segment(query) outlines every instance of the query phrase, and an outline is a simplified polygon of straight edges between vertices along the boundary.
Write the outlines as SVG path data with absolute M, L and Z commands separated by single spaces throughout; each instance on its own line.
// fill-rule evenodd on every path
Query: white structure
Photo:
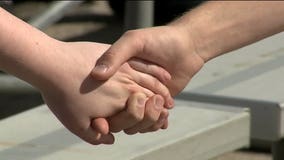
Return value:
M 217 58 L 208 63 L 192 80 L 184 91 L 178 98 L 219 104 L 234 105 L 244 107 L 249 107 L 251 111 L 252 122 L 251 127 L 251 136 L 253 144 L 258 146 L 263 144 L 272 143 L 273 155 L 275 160 L 284 160 L 284 102 L 284 38 L 284 33 L 280 33 L 280 34 L 270 37 L 254 44 Z
M 78 138 L 65 129 L 45 105 L 26 111 L 22 113 L 0 121 L 0 154 L 1 160 L 44 160 L 57 159 L 64 160 L 77 159 L 92 160 L 96 159 L 109 160 L 145 160 L 159 160 L 157 159 L 170 160 L 174 159 L 181 160 L 206 160 L 229 151 L 245 147 L 249 145 L 249 127 L 250 116 L 246 109 L 237 108 L 219 105 L 215 105 L 203 103 L 195 103 L 179 101 L 175 109 L 172 110 L 170 118 L 170 126 L 168 130 L 153 133 L 130 136 L 120 133 L 116 135 L 116 141 L 115 145 L 108 146 L 104 145 L 96 146 L 89 145 Z

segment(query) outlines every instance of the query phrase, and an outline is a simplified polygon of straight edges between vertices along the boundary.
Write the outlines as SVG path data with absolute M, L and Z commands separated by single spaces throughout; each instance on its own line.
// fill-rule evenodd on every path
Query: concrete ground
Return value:
M 105 1 L 101 1 L 93 2 L 91 1 L 71 10 L 60 22 L 45 29 L 43 31 L 52 37 L 60 40 L 69 41 L 91 41 L 107 43 L 111 43 L 115 41 L 123 32 L 123 22 L 117 19 L 113 14 L 111 10 Z M 272 158 L 270 152 L 265 152 L 249 150 L 241 150 L 228 153 L 214 158 L 214 160 L 271 160 Z M 48 3 L 40 2 L 27 2 L 18 4 L 10 11 L 19 17 L 25 20 L 27 20 L 36 15 L 46 7 Z

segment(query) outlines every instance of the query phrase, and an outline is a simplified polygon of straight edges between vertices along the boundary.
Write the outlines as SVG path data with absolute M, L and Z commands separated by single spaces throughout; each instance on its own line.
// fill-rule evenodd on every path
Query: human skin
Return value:
M 172 80 L 164 83 L 170 90 L 172 96 L 178 94 L 189 82 L 192 78 L 202 67 L 208 61 L 216 57 L 247 45 L 272 35 L 280 32 L 284 30 L 284 20 L 282 16 L 284 13 L 284 2 L 280 1 L 209 1 L 190 11 L 168 25 L 127 31 L 121 38 L 112 45 L 97 62 L 92 74 L 95 79 L 105 80 L 109 78 L 117 69 L 123 63 L 131 58 L 135 58 L 156 64 L 166 69 L 171 74 Z M 130 65 L 137 70 L 153 75 L 157 75 L 146 65 L 141 63 L 135 62 Z
M 97 117 L 109 117 L 118 113 L 124 109 L 129 97 L 133 93 L 145 93 L 145 98 L 154 96 L 153 92 L 140 86 L 136 83 L 145 78 L 150 81 L 152 77 L 145 74 L 140 73 L 134 70 L 126 63 L 118 70 L 116 74 L 107 81 L 95 81 L 90 75 L 94 61 L 97 57 L 110 46 L 108 45 L 84 42 L 78 42 L 74 43 L 64 43 L 65 47 L 59 46 L 63 50 L 56 54 L 60 62 L 56 68 L 57 72 L 54 72 L 52 68 L 42 72 L 53 71 L 48 75 L 56 75 L 55 79 L 51 79 L 48 83 L 48 85 L 44 84 L 40 89 L 46 103 L 61 122 L 71 131 L 86 141 L 97 145 L 96 139 L 92 142 L 93 138 L 91 134 L 93 130 L 91 126 L 91 120 Z M 157 103 L 154 109 L 157 110 L 154 117 L 159 117 L 164 105 L 163 101 Z M 142 111 L 140 115 L 135 117 L 139 120 L 143 119 L 143 111 L 146 100 L 144 100 L 140 106 Z M 104 139 L 111 140 L 105 143 L 112 143 L 111 135 L 110 133 L 106 134 Z M 44 88 L 51 84 L 51 88 Z M 64 61 L 64 66 L 58 66 L 63 63 Z M 53 66 L 57 64 L 52 61 Z M 58 56 L 60 53 L 63 57 Z M 152 121 L 156 121 L 159 119 L 155 119 Z M 67 74 L 62 74 L 63 71 Z M 73 64 L 80 64 L 79 66 Z
M 110 47 L 106 44 L 86 42 L 64 42 L 56 40 L 39 31 L 0 8 L 0 69 L 26 81 L 40 90 L 45 101 L 48 106 L 55 115 L 62 123 L 67 128 L 72 132 L 87 142 L 94 144 L 104 143 L 109 144 L 114 143 L 114 138 L 112 134 L 107 131 L 102 135 L 95 130 L 97 126 L 90 123 L 97 120 L 106 122 L 106 118 L 114 116 L 116 114 L 120 114 L 118 117 L 123 113 L 128 115 L 132 113 L 135 120 L 129 127 L 135 127 L 136 123 L 144 119 L 144 114 L 149 116 L 151 120 L 146 127 L 155 127 L 166 128 L 168 112 L 163 107 L 167 107 L 163 99 L 170 99 L 168 89 L 159 82 L 159 80 L 149 75 L 136 71 L 130 67 L 128 63 L 124 63 L 116 74 L 106 81 L 95 81 L 90 75 L 93 65 L 100 56 L 104 52 Z M 159 89 L 154 88 L 153 92 L 143 86 L 150 84 L 155 84 Z M 121 128 L 117 125 L 110 123 L 110 125 L 115 126 L 118 131 Z M 161 96 L 154 94 L 158 91 Z M 161 69 L 161 73 L 166 72 Z M 140 130 L 144 130 L 145 128 L 140 128 Z M 124 112 L 125 106 L 127 110 Z M 164 120 L 162 123 L 160 119 Z
M 190 11 L 167 25 L 163 26 L 133 30 L 128 31 L 119 38 L 98 60 L 92 74 L 95 79 L 101 80 L 105 80 L 115 73 L 122 64 L 131 58 L 136 58 L 144 63 L 134 62 L 130 62 L 131 67 L 135 69 L 154 76 L 158 73 L 150 67 L 153 64 L 159 65 L 167 70 L 171 75 L 171 80 L 164 83 L 169 89 L 173 97 L 183 90 L 185 86 L 189 83 L 192 78 L 202 67 L 205 63 L 214 58 L 233 50 L 240 48 L 272 35 L 284 31 L 284 20 L 282 16 L 284 13 L 284 2 L 280 1 L 209 1 Z M 150 62 L 151 65 L 144 64 Z

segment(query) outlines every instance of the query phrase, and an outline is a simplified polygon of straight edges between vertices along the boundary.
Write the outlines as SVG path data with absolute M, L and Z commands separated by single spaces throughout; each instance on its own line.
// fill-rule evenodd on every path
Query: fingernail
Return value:
M 160 98 L 156 98 L 155 101 L 155 105 L 156 109 L 160 110 L 163 106 L 164 103 L 162 99 Z
M 166 81 L 172 80 L 171 79 L 171 75 L 167 73 L 164 74 Z
M 139 107 L 144 107 L 146 102 L 146 99 L 141 97 L 139 98 L 138 98 L 137 102 Z
M 108 70 L 108 66 L 104 64 L 98 64 L 100 65 L 96 65 L 94 69 L 94 71 L 104 73 Z

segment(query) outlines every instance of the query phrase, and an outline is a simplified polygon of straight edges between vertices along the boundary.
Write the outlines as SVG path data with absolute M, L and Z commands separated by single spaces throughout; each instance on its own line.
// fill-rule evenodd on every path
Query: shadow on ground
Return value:
M 0 93 L 0 120 L 6 118 L 10 116 L 24 111 L 39 105 L 44 103 L 43 102 L 43 101 L 40 94 L 39 93 L 27 94 L 8 94 Z

